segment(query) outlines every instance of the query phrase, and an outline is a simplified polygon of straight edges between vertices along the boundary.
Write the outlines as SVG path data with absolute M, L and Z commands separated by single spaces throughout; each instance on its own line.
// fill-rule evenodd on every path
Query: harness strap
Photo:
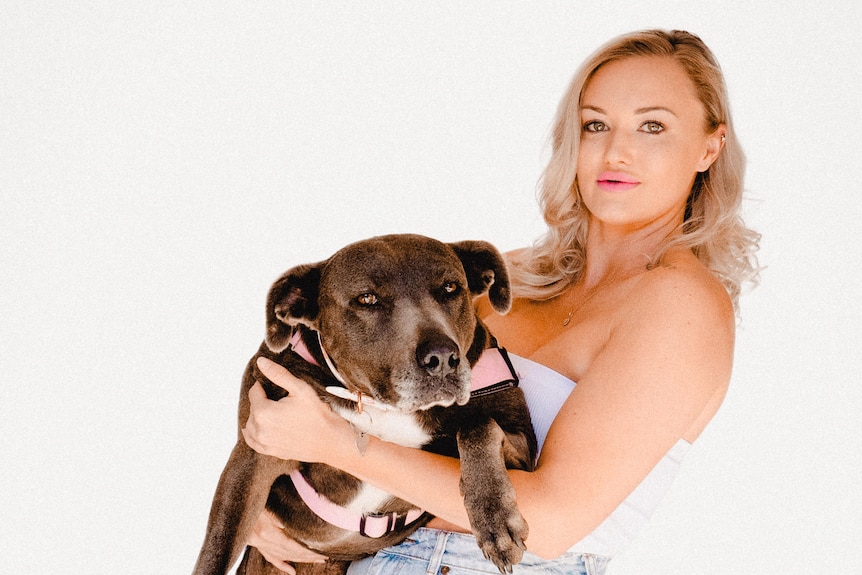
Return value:
M 366 537 L 373 538 L 378 538 L 388 533 L 398 530 L 420 518 L 424 512 L 419 509 L 412 509 L 405 514 L 394 513 L 366 514 L 351 510 L 336 504 L 318 493 L 297 469 L 290 473 L 290 477 L 298 493 L 308 508 L 321 518 L 331 524 L 346 530 L 357 532 Z

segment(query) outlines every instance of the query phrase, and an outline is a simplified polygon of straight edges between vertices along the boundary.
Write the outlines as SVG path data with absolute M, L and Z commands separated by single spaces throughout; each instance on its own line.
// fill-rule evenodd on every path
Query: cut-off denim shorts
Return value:
M 498 569 L 484 557 L 472 535 L 426 528 L 420 528 L 402 543 L 379 551 L 374 555 L 352 563 L 346 575 L 499 575 Z M 605 556 L 587 554 L 567 553 L 553 560 L 546 560 L 526 551 L 520 563 L 513 566 L 513 575 L 539 574 L 582 575 L 604 575 L 610 558 Z

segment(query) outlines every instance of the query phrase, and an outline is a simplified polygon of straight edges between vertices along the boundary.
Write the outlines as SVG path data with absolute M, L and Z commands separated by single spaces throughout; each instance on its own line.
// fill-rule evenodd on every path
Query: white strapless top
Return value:
M 616 555 L 632 541 L 640 530 L 647 525 L 652 515 L 671 486 L 691 445 L 681 438 L 626 499 L 590 534 L 570 548 L 569 552 L 612 556 Z M 540 451 L 553 421 L 562 405 L 576 384 L 556 371 L 530 360 L 509 354 L 513 366 L 520 379 L 520 384 L 527 402 Z

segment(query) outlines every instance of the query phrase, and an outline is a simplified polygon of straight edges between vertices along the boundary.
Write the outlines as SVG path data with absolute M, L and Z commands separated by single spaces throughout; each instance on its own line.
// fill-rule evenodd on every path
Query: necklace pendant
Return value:
M 360 456 L 364 456 L 367 450 L 369 443 L 369 438 L 367 433 L 361 432 L 355 437 L 355 446 Z
M 574 311 L 570 311 L 565 319 L 562 324 L 564 326 L 568 326 L 570 322 L 573 315 Z
M 369 444 L 369 436 L 368 431 L 364 431 L 357 426 L 353 421 L 349 421 L 349 426 L 355 434 L 354 444 L 360 456 L 364 456 Z M 369 429 L 373 423 L 369 414 L 366 411 L 366 415 L 368 420 L 368 427 L 365 429 Z

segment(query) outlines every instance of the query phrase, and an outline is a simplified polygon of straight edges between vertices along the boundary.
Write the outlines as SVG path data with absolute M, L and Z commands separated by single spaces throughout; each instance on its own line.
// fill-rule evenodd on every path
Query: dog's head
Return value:
M 467 355 L 473 344 L 477 323 L 472 298 L 487 292 L 494 310 L 505 314 L 511 304 L 508 274 L 503 258 L 493 246 L 485 242 L 471 241 L 447 244 L 418 235 L 390 235 L 368 239 L 347 246 L 325 261 L 292 268 L 274 283 L 268 296 L 266 344 L 274 351 L 282 351 L 287 345 L 293 325 L 304 324 L 319 332 L 323 346 L 351 390 L 371 397 L 378 402 L 402 411 L 422 410 L 437 405 L 465 404 L 469 398 L 470 366 Z

